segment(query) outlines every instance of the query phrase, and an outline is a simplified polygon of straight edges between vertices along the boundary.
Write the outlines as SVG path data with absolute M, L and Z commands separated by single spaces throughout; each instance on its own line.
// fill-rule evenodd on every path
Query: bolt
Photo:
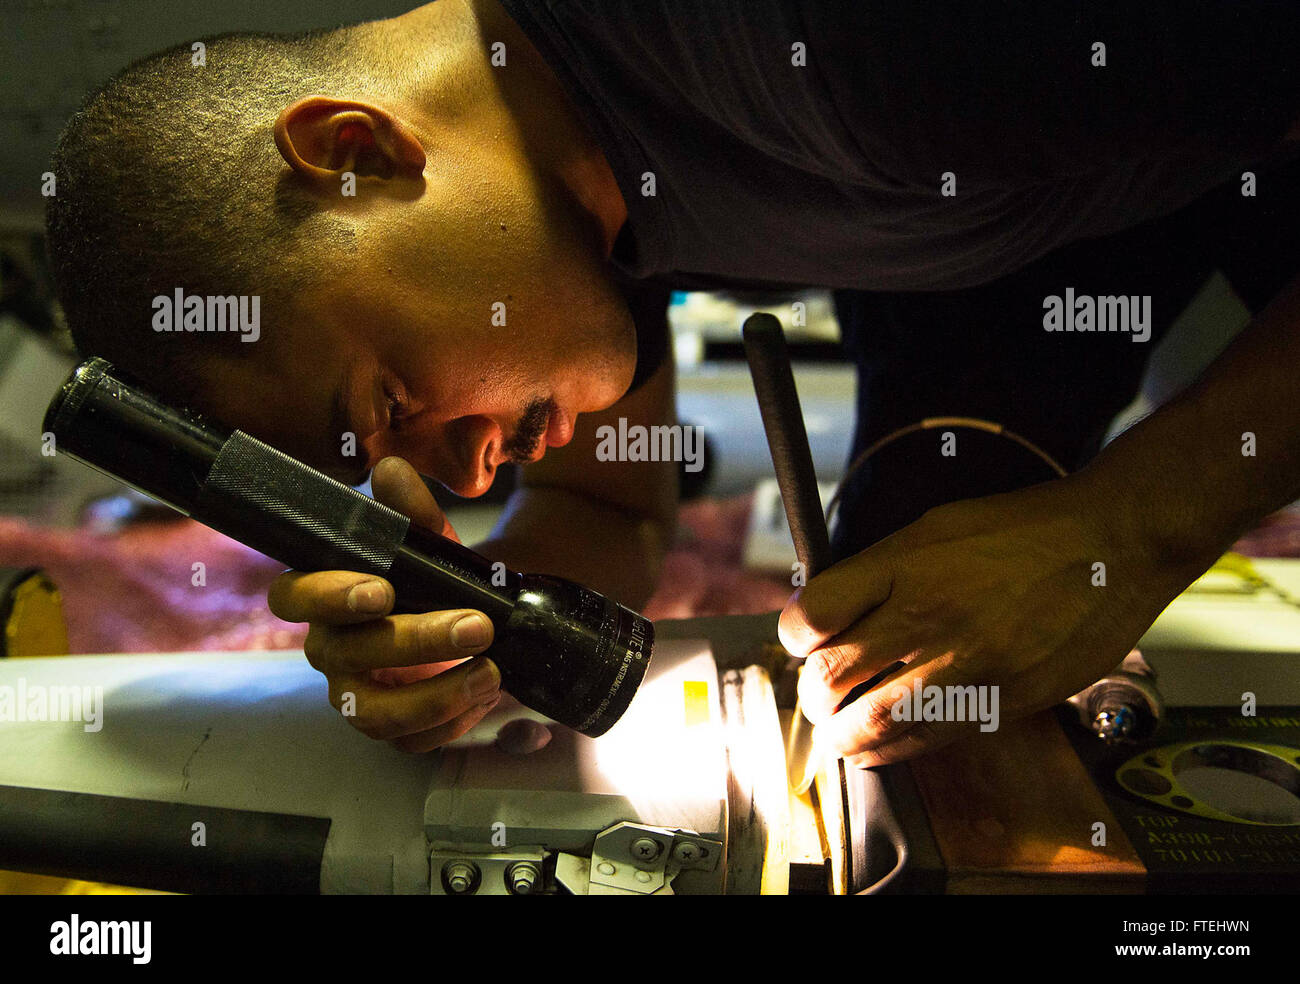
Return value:
M 675 860 L 681 863 L 692 863 L 698 861 L 703 857 L 705 852 L 701 846 L 693 842 L 688 841 L 684 841 L 677 844 L 673 851 L 673 856 Z
M 1100 738 L 1108 742 L 1126 738 L 1133 730 L 1136 722 L 1134 714 L 1131 708 L 1122 705 L 1117 707 L 1113 706 L 1107 706 L 1098 712 L 1094 721 L 1094 729 Z
M 611 863 L 607 861 L 597 864 L 597 870 L 600 874 L 608 876 L 615 874 L 617 868 Z
M 633 857 L 642 861 L 649 861 L 655 859 L 660 854 L 661 846 L 658 841 L 647 837 L 641 837 L 633 842 L 630 849 Z
M 447 863 L 443 870 L 443 873 L 447 888 L 453 894 L 470 894 L 475 890 L 479 876 L 479 871 L 476 865 L 471 862 L 461 861 Z
M 533 893 L 537 882 L 540 878 L 540 871 L 534 863 L 528 862 L 517 862 L 508 869 L 507 876 L 507 883 L 512 894 L 519 895 L 528 895 Z

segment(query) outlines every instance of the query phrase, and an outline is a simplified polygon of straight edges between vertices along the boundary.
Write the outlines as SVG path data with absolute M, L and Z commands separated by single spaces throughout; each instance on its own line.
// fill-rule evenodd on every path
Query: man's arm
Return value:
M 1300 497 L 1300 278 L 1295 279 L 1185 393 L 1116 439 L 1081 475 L 1098 484 L 1100 494 L 1116 504 L 1114 519 L 1124 525 L 1134 542 L 1147 544 L 1156 563 L 1180 569 L 1188 581 L 1201 573 L 1242 534 L 1269 513 Z

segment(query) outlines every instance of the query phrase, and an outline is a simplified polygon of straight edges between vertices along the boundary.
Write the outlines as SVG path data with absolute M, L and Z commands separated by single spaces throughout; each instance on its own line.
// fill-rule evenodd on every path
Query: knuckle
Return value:
M 415 655 L 423 657 L 431 657 L 439 655 L 444 646 L 447 634 L 441 619 L 433 615 L 426 615 L 418 618 L 415 623 L 414 630 L 411 634 L 411 642 L 415 651 Z
M 267 596 L 268 607 L 272 614 L 285 621 L 295 621 L 290 617 L 290 594 L 296 579 L 289 573 L 283 573 L 276 577 L 268 589 Z
M 862 698 L 866 703 L 863 724 L 868 733 L 873 734 L 894 725 L 893 708 L 898 698 L 897 693 L 899 685 L 886 687 L 884 692 L 878 695 L 869 696 Z
M 346 685 L 334 676 L 327 675 L 328 691 L 328 702 L 351 722 L 355 722 L 355 710 L 356 692 L 354 688 Z M 344 702 L 351 694 L 351 706 L 345 710 Z
M 867 752 L 883 732 L 896 725 L 892 720 L 887 702 L 882 705 L 870 696 L 864 696 L 852 705 L 852 714 L 841 710 L 840 715 L 848 714 L 848 720 L 846 724 L 833 730 L 830 743 L 838 753 L 846 757 Z
M 344 660 L 340 659 L 342 648 L 338 633 L 326 627 L 319 627 L 314 625 L 311 631 L 316 631 L 316 642 L 314 648 L 315 665 L 319 668 L 342 671 L 349 669 Z
M 828 646 L 816 651 L 810 659 L 809 664 L 813 671 L 816 682 L 829 691 L 833 691 L 842 687 L 855 661 L 855 655 L 842 646 Z
M 335 627 L 323 627 L 320 634 L 321 648 L 320 658 L 323 664 L 334 671 L 352 673 L 368 672 L 374 668 L 398 665 L 396 660 L 389 658 L 395 646 L 395 637 L 390 623 L 385 619 L 358 625 Z
M 778 622 L 778 634 L 784 646 L 793 653 L 807 653 L 811 648 L 817 633 L 812 625 L 805 599 L 801 597 L 789 603 L 783 611 Z
M 370 705 L 361 711 L 352 719 L 355 726 L 370 738 L 378 740 L 384 740 L 393 739 L 401 736 L 402 730 L 399 724 L 390 713 L 381 707 L 375 707 L 372 701 Z
M 304 640 L 303 647 L 304 654 L 311 666 L 318 670 L 322 670 L 324 665 L 325 649 L 326 643 L 323 637 L 326 631 L 318 625 L 312 624 Z

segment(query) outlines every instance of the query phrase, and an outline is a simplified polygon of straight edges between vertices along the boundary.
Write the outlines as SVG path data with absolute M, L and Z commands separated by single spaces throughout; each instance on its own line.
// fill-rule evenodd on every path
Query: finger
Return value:
M 312 624 L 304 643 L 304 652 L 311 665 L 327 675 L 334 673 L 351 673 L 403 666 L 411 666 L 462 659 L 480 652 L 489 646 L 494 636 L 492 623 L 484 614 L 473 610 L 451 610 L 420 614 L 399 614 L 355 625 L 329 626 Z
M 786 604 L 779 621 L 778 632 L 781 642 L 792 655 L 802 658 L 887 600 L 894 584 L 885 548 L 878 546 L 841 562 L 815 577 L 796 592 Z
M 938 748 L 972 732 L 975 728 L 971 725 L 939 724 L 920 722 L 901 734 L 897 739 L 876 747 L 845 758 L 846 765 L 862 769 L 894 764 L 913 758 Z
M 378 684 L 389 688 L 427 679 L 454 667 L 463 661 L 438 662 L 404 667 L 388 667 L 370 670 L 370 679 Z
M 967 680 L 957 679 L 964 672 L 952 660 L 930 662 L 935 669 L 921 680 L 923 695 L 932 685 L 944 694 L 945 721 L 916 721 L 916 697 L 910 699 L 912 723 L 904 728 L 886 729 L 854 754 L 846 756 L 846 762 L 864 768 L 896 763 L 927 753 L 955 740 L 998 731 L 1002 724 L 1051 707 L 1072 692 L 1073 683 L 1061 685 L 1058 668 L 1049 664 L 1041 664 L 1009 678 L 1003 684 L 977 687 L 973 705 L 966 687 L 974 686 Z M 845 739 L 835 733 L 833 727 L 827 732 L 827 743 L 842 743 Z M 961 688 L 962 696 L 948 703 L 949 688 Z M 892 682 L 880 689 L 890 691 L 895 686 Z M 852 736 L 852 728 L 846 722 L 847 734 Z M 907 685 L 915 695 L 915 682 Z
M 396 687 L 385 687 L 374 684 L 365 673 L 339 673 L 328 676 L 330 701 L 352 725 L 369 737 L 381 740 L 391 740 L 428 731 L 448 723 L 500 695 L 500 674 L 494 663 L 485 657 L 478 657 L 432 678 Z
M 368 574 L 345 571 L 302 572 L 290 571 L 276 577 L 268 592 L 268 604 L 273 614 L 287 622 L 309 622 L 330 625 L 344 625 L 376 619 L 391 610 L 395 596 L 391 586 L 387 581 Z
M 898 662 L 915 663 L 920 654 L 915 638 L 889 626 L 888 619 L 880 612 L 867 618 L 808 655 L 798 682 L 799 702 L 805 714 L 814 724 L 820 724 L 834 714 L 851 692 L 884 672 L 889 674 L 881 683 L 895 678 L 892 671 Z
M 881 762 L 900 760 L 973 732 L 987 733 L 998 730 L 1004 717 L 1017 715 L 1021 709 L 1003 706 L 1001 686 L 973 684 L 950 654 L 912 666 L 837 712 L 818 729 L 818 740 L 846 757 L 859 757 L 868 762 L 874 754 Z
M 415 754 L 428 752 L 454 741 L 470 731 L 475 726 L 500 702 L 499 696 L 468 711 L 452 720 L 430 730 L 391 740 L 390 744 L 402 751 Z
M 377 464 L 372 474 L 372 492 L 376 500 L 409 517 L 413 523 L 460 542 L 433 495 L 415 468 L 402 458 L 391 456 L 383 459 Z

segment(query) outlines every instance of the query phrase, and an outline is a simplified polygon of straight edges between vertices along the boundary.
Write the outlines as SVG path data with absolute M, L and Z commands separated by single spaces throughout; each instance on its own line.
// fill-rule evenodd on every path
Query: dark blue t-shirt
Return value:
M 1173 211 L 1268 155 L 1300 113 L 1300 4 L 1241 0 L 1130 3 L 992 2 L 729 0 L 501 0 L 564 84 L 606 154 L 630 211 L 613 259 L 633 278 L 684 276 L 692 285 L 737 281 L 882 290 L 946 291 L 992 281 L 1073 240 L 1106 234 Z
M 1045 333 L 1036 325 L 1043 293 L 1092 282 L 1108 293 L 1157 293 L 1165 326 L 1225 250 L 1241 272 L 1277 289 L 1276 252 L 1285 283 L 1300 251 L 1294 228 L 1299 166 L 1264 176 L 1270 165 L 1296 154 L 1280 141 L 1300 116 L 1300 4 L 1292 0 L 1154 0 L 1106 5 L 1069 0 L 944 0 L 500 0 L 556 73 L 606 154 L 630 212 L 612 258 L 623 273 L 649 288 L 764 285 L 838 287 L 849 354 L 860 365 L 854 454 L 894 428 L 934 415 L 985 416 L 1027 436 L 1072 468 L 1093 451 L 1112 415 L 1128 401 L 1140 377 L 1146 346 Z M 937 456 L 926 435 L 896 443 L 855 474 L 842 503 L 836 556 L 854 553 L 942 502 L 1005 491 L 1051 477 L 1040 461 L 1008 441 L 965 433 L 961 459 Z M 637 295 L 638 383 L 661 364 L 666 346 L 659 298 Z M 1250 168 L 1271 184 L 1260 200 L 1240 196 L 1241 172 Z

